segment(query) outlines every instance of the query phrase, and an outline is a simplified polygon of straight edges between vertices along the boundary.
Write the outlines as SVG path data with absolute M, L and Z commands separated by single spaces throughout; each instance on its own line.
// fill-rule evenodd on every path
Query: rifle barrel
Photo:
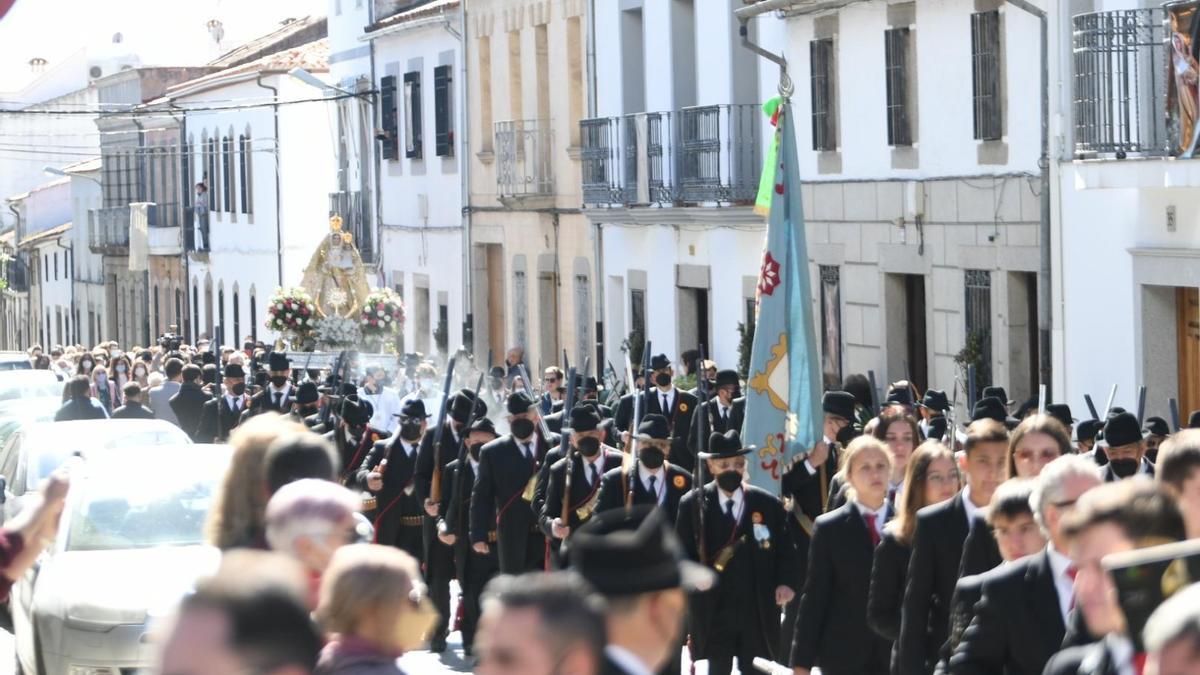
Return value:
M 430 500 L 436 503 L 440 502 L 441 494 L 441 472 L 440 455 L 441 443 L 444 433 L 444 429 L 456 357 L 452 357 L 448 360 L 443 390 L 443 395 L 439 409 L 433 442 L 433 472 L 431 479 Z

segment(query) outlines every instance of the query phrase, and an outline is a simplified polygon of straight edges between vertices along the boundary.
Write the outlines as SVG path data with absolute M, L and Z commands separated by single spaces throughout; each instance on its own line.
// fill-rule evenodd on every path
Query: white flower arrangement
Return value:
M 362 340 L 362 333 L 356 320 L 332 316 L 314 322 L 318 344 L 328 347 L 346 347 L 360 344 Z

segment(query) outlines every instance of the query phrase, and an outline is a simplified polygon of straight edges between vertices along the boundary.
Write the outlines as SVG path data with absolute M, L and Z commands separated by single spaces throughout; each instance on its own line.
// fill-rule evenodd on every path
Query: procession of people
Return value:
M 418 647 L 446 653 L 449 634 L 461 631 L 463 654 L 480 673 L 681 673 L 688 663 L 707 663 L 708 673 L 775 671 L 830 674 L 1182 673 L 1200 653 L 1200 609 L 1172 602 L 1146 627 L 1149 609 L 1129 617 L 1104 556 L 1200 536 L 1200 429 L 1170 429 L 1164 420 L 1113 408 L 1100 419 L 1077 420 L 1065 404 L 1013 407 L 1002 387 L 984 387 L 965 420 L 956 421 L 947 392 L 895 382 L 873 397 L 856 376 L 822 396 L 822 440 L 785 465 L 778 494 L 750 484 L 746 465 L 758 452 L 739 435 L 746 406 L 740 373 L 698 360 L 679 369 L 667 354 L 652 354 L 631 382 L 605 381 L 553 366 L 534 383 L 516 349 L 496 368 L 462 352 L 443 362 L 414 354 L 386 357 L 344 352 L 328 367 L 310 368 L 284 351 L 247 339 L 240 350 L 167 341 L 125 352 L 117 344 L 30 350 L 33 366 L 55 371 L 65 385 L 60 420 L 144 415 L 176 423 L 197 442 L 232 444 L 235 457 L 210 525 L 210 541 L 227 553 L 219 575 L 187 601 L 163 652 L 167 662 L 188 650 L 187 615 L 206 602 L 234 614 L 243 610 L 225 577 L 259 569 L 265 580 L 250 595 L 268 605 L 287 596 L 287 571 L 236 549 L 273 550 L 294 562 L 304 578 L 292 628 L 311 648 L 311 657 L 283 661 L 322 673 L 399 672 L 395 657 Z M 557 638 L 519 648 L 512 621 Z M 287 620 L 270 619 L 259 631 L 286 631 Z M 311 610 L 313 636 L 299 628 Z

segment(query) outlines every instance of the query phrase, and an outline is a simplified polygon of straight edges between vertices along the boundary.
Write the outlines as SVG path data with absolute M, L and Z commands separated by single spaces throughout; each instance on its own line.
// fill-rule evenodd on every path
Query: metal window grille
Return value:
M 528 284 L 525 270 L 515 270 L 513 282 L 514 304 L 514 331 L 517 344 L 522 346 L 527 344 L 528 316 Z
M 821 286 L 820 304 L 822 345 L 822 368 L 824 384 L 827 389 L 839 388 L 842 378 L 841 322 L 840 309 L 840 269 L 836 266 L 820 266 L 819 271 Z
M 1002 137 L 1001 69 L 1000 16 L 998 10 L 971 14 L 974 127 L 974 138 L 978 140 L 998 140 Z
M 630 296 L 631 330 L 641 335 L 645 336 L 645 291 L 642 289 L 630 289 Z
M 967 347 L 968 352 L 977 350 L 976 371 L 976 380 L 981 386 L 992 383 L 991 374 L 992 352 L 991 340 L 992 332 L 991 284 L 990 272 L 986 270 L 969 270 L 964 270 L 965 292 L 965 323 Z
M 908 94 L 908 69 L 910 42 L 910 28 L 904 27 L 885 30 L 885 66 L 887 123 L 888 142 L 890 146 L 908 146 L 912 144 Z
M 819 151 L 833 151 L 837 149 L 834 68 L 834 39 L 812 40 L 810 46 L 813 149 Z

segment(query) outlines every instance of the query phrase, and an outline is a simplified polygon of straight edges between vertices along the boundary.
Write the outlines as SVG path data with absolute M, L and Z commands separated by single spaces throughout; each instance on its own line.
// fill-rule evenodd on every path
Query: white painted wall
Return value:
M 90 251 L 88 237 L 89 226 L 88 216 L 89 210 L 102 208 L 102 192 L 99 184 L 100 174 L 98 170 L 84 174 L 72 175 L 70 186 L 74 227 L 70 231 L 73 263 L 74 305 L 78 312 L 79 324 L 75 333 L 81 343 L 91 346 L 104 338 L 89 332 L 89 312 L 94 312 L 102 327 L 107 325 L 106 310 L 106 300 L 103 283 L 103 256 Z
M 50 179 L 44 176 L 45 182 L 31 191 L 21 204 L 22 219 L 22 236 L 27 237 L 50 228 L 56 227 L 72 220 L 71 181 L 67 178 Z
M 67 341 L 69 324 L 74 322 L 72 307 L 72 282 L 68 263 L 68 252 L 71 247 L 71 230 L 58 237 L 50 238 L 32 247 L 30 253 L 42 262 L 39 266 L 39 276 L 36 282 L 40 291 L 40 306 L 36 317 L 42 326 L 48 328 L 46 335 L 46 342 L 63 344 Z M 59 332 L 58 315 L 63 319 L 62 332 Z M 47 258 L 51 261 L 47 268 L 44 263 Z M 55 263 L 57 253 L 57 275 Z

